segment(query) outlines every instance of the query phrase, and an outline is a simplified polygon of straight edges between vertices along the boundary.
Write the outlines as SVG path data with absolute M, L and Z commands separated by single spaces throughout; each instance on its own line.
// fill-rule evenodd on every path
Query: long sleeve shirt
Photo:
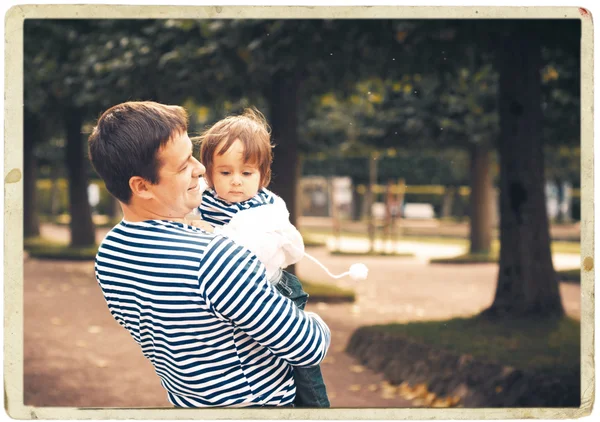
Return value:
M 291 366 L 314 366 L 323 359 L 329 346 L 330 332 L 325 323 L 315 314 L 298 310 L 290 300 L 277 293 L 267 280 L 264 266 L 257 257 L 246 248 L 220 235 L 209 234 L 198 228 L 179 223 L 156 220 L 133 223 L 124 220 L 109 232 L 100 245 L 95 264 L 95 274 L 111 313 L 118 323 L 127 329 L 154 367 L 171 403 L 183 407 L 235 406 L 278 406 L 292 403 L 296 395 Z

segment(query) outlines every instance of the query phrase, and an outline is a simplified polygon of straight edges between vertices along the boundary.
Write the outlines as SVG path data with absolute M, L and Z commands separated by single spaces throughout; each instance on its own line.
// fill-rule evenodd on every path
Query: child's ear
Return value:
M 134 176 L 129 179 L 129 185 L 133 195 L 139 197 L 143 199 L 150 199 L 154 196 L 150 188 L 150 182 L 143 178 L 139 176 Z

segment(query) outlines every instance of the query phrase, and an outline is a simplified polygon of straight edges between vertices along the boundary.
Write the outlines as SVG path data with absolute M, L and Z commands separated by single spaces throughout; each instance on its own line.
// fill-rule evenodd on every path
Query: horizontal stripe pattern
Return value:
M 155 220 L 133 223 L 124 220 L 110 231 L 103 241 L 96 256 L 95 273 L 109 309 L 116 321 L 128 330 L 155 368 L 170 402 L 177 406 L 186 407 L 230 406 L 235 407 L 288 405 L 294 401 L 295 392 L 291 366 L 316 366 L 326 354 L 330 340 L 330 330 L 317 315 L 298 310 L 289 299 L 283 298 L 266 280 L 264 265 L 250 251 L 222 236 L 210 234 L 191 226 L 173 222 Z
M 220 198 L 218 196 L 214 190 L 210 188 L 204 191 L 201 205 L 197 208 L 203 220 L 204 220 L 214 225 L 219 226 L 227 224 L 236 213 L 243 210 L 267 204 L 273 204 L 275 201 L 275 197 L 270 191 L 265 188 L 261 188 L 256 195 L 246 201 L 235 203 L 231 203 Z

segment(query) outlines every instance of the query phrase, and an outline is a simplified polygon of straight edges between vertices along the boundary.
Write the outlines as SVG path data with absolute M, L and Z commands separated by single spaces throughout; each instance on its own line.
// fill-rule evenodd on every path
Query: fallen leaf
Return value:
M 77 340 L 76 343 L 75 343 L 77 347 L 81 347 L 83 348 L 87 347 L 87 343 L 85 341 L 81 340 Z
M 431 405 L 432 407 L 441 408 L 447 408 L 452 406 L 452 403 L 450 399 L 448 398 L 437 398 L 439 399 L 435 399 Z
M 57 317 L 53 317 L 52 319 L 51 317 L 51 323 L 54 325 L 62 325 L 62 321 L 61 319 Z
M 381 397 L 384 399 L 393 399 L 397 396 L 394 393 L 390 392 L 382 391 Z
M 357 384 L 353 384 L 348 387 L 348 389 L 351 391 L 360 391 L 361 387 L 361 385 Z
M 419 395 L 413 392 L 408 392 L 410 393 L 403 394 L 400 396 L 407 400 L 413 400 L 418 398 L 419 396 Z
M 368 389 L 368 390 L 373 392 L 376 391 L 377 391 L 378 387 L 376 384 L 371 384 L 367 387 Z
M 424 399 L 427 406 L 429 406 L 434 402 L 437 397 L 435 393 L 431 392 L 427 394 Z
M 427 388 L 425 384 L 419 384 L 417 385 L 416 385 L 413 391 L 419 397 L 424 398 L 427 396 L 428 392 Z
M 454 406 L 458 404 L 460 402 L 461 398 L 460 396 L 454 396 L 450 398 L 451 405 Z
M 359 365 L 353 365 L 350 367 L 350 371 L 356 373 L 361 373 L 366 369 L 363 366 Z
M 322 302 L 318 302 L 316 306 L 318 310 L 323 310 L 328 308 L 328 305 L 326 303 Z
M 422 407 L 427 404 L 423 398 L 417 398 L 413 400 L 412 403 L 415 406 Z
M 495 392 L 498 393 L 502 392 L 503 390 L 502 386 L 498 386 L 495 388 Z
M 93 334 L 100 333 L 102 331 L 102 327 L 98 326 L 89 326 L 88 328 L 88 332 Z
M 406 394 L 413 391 L 409 384 L 405 381 L 398 386 L 398 389 L 400 394 Z
M 66 283 L 62 283 L 60 286 L 61 291 L 65 292 L 69 290 L 70 290 L 71 286 L 70 285 Z
M 335 363 L 335 358 L 334 358 L 330 356 L 327 356 L 323 359 L 322 364 L 330 364 Z
M 329 398 L 330 399 L 335 399 L 337 396 L 335 392 L 329 392 L 327 393 Z

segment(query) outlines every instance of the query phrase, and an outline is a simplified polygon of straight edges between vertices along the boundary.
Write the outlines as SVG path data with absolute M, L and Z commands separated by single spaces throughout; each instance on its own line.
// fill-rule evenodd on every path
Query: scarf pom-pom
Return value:
M 368 272 L 368 268 L 365 264 L 359 263 L 355 263 L 357 264 L 354 264 L 350 267 L 349 272 L 350 277 L 354 280 L 364 280 L 367 278 Z

